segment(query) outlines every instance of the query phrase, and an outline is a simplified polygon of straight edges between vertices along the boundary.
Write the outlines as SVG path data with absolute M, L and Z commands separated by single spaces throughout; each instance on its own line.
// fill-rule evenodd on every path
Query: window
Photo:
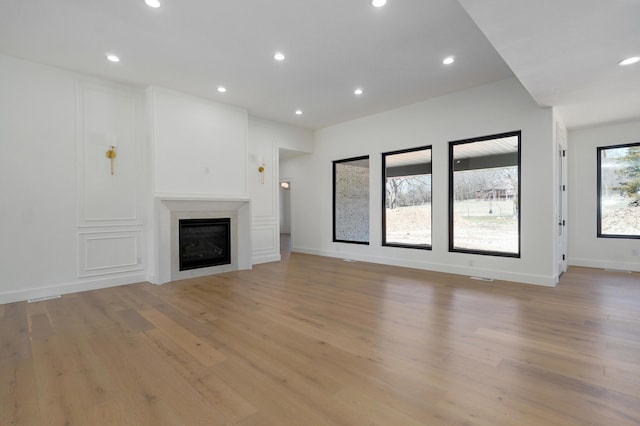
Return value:
M 640 143 L 628 144 L 597 148 L 597 167 L 598 171 L 597 180 L 598 195 L 597 200 L 597 236 L 611 238 L 640 238 Z
M 429 249 L 431 245 L 431 194 L 432 188 L 431 175 L 431 146 L 384 153 L 382 155 L 383 181 L 383 208 L 382 212 L 383 238 L 382 244 L 386 246 Z
M 333 241 L 363 244 L 369 244 L 369 156 L 333 161 Z
M 520 153 L 521 131 L 513 132 L 460 141 L 450 142 L 449 149 L 450 164 L 449 183 L 450 204 L 449 211 L 449 251 L 512 257 L 520 257 Z

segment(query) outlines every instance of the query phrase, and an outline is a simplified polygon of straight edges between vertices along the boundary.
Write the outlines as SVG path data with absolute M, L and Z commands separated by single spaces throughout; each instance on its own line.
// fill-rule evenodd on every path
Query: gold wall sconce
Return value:
M 110 167 L 111 175 L 114 175 L 114 161 L 117 156 L 117 152 L 115 150 L 115 145 L 112 145 L 108 151 L 107 150 L 105 154 L 108 159 L 110 159 Z
M 264 175 L 265 169 L 264 164 L 260 164 L 258 168 L 258 172 L 260 173 L 260 183 L 263 184 L 264 184 Z

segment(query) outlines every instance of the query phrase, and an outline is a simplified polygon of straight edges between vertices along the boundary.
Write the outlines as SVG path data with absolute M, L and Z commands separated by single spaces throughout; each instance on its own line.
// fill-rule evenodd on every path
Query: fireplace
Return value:
M 231 264 L 231 218 L 202 218 L 200 219 L 179 219 L 179 270 L 182 271 L 221 265 Z
M 165 196 L 156 198 L 157 226 L 157 260 L 152 270 L 156 273 L 148 278 L 152 283 L 161 284 L 171 281 L 204 276 L 238 270 L 251 269 L 252 264 L 251 217 L 250 199 L 246 198 L 217 198 L 188 196 L 190 197 L 169 197 Z M 229 220 L 228 231 L 230 242 L 227 251 L 230 261 L 223 254 L 219 255 L 220 243 L 215 243 L 215 248 L 209 247 L 210 255 L 199 252 L 198 246 L 191 247 L 186 267 L 180 263 L 180 235 L 181 221 L 197 220 L 191 224 L 201 225 L 200 220 L 213 220 L 218 223 L 213 223 L 213 229 L 219 228 L 220 219 Z M 209 257 L 208 261 L 215 264 L 211 266 L 202 266 L 198 264 L 201 253 L 203 259 Z M 206 226 L 196 226 L 196 234 L 210 232 Z M 217 234 L 218 230 L 212 233 Z

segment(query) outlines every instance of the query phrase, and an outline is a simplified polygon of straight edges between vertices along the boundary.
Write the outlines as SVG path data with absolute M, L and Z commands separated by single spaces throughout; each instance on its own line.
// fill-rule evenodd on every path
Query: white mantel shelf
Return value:
M 212 203 L 220 203 L 227 204 L 230 206 L 239 206 L 243 204 L 250 203 L 250 198 L 246 197 L 220 197 L 195 194 L 197 195 L 159 195 L 155 196 L 156 204 L 163 203 L 167 205 L 173 205 L 180 206 L 179 209 L 182 209 L 190 203 L 199 206 L 198 210 L 205 207 L 210 207 Z M 220 210 L 219 207 L 214 210 Z

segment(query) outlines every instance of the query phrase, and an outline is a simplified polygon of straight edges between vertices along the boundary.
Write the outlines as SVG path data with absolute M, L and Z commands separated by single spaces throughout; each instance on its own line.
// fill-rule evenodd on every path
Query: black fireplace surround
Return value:
M 230 218 L 207 218 L 203 219 L 179 219 L 179 270 L 181 271 L 228 264 L 231 264 L 231 241 Z

